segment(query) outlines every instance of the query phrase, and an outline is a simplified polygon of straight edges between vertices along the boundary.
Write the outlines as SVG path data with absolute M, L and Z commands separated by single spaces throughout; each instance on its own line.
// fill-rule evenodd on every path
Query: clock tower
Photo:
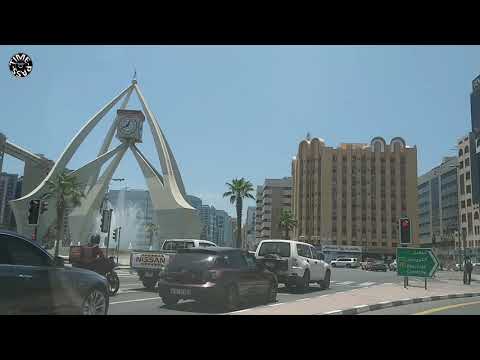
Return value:
M 142 132 L 143 124 L 145 117 L 142 111 L 136 110 L 117 110 L 117 127 L 116 136 L 119 140 L 123 142 L 134 143 L 138 143 L 142 142 Z

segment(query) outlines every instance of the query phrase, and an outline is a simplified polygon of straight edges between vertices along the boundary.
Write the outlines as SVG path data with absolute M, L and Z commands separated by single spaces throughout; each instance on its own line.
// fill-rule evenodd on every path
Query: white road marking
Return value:
M 368 286 L 373 285 L 376 283 L 374 282 L 366 282 L 358 284 L 358 286 Z
M 226 314 L 231 314 L 240 313 L 252 310 L 253 309 L 245 309 L 241 310 L 228 313 Z
M 272 304 L 268 305 L 269 307 L 278 306 L 286 303 L 274 303 L 276 304 Z
M 346 281 L 338 283 L 335 285 L 347 285 L 355 283 L 355 281 Z
M 110 305 L 126 303 L 137 302 L 153 300 L 159 300 L 161 299 L 157 296 L 158 297 L 146 298 L 131 300 L 121 301 L 115 302 L 111 302 Z
M 310 298 L 303 298 L 295 300 L 297 302 L 302 301 L 306 301 L 312 299 Z

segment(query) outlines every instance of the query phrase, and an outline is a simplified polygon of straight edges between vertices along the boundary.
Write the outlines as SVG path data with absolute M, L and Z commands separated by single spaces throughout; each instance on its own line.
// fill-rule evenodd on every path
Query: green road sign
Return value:
M 397 273 L 399 276 L 426 277 L 432 277 L 439 265 L 439 262 L 431 249 L 423 248 L 397 248 Z

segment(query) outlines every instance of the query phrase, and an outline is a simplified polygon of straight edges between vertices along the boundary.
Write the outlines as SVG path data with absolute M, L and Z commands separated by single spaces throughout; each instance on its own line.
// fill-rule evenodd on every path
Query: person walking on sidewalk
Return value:
M 471 281 L 471 275 L 473 270 L 473 266 L 470 259 L 468 258 L 467 258 L 464 269 L 464 284 L 466 284 L 470 285 Z

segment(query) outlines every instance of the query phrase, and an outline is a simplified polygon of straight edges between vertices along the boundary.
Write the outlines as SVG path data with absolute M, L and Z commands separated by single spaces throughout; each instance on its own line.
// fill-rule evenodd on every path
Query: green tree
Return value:
M 280 216 L 279 224 L 280 228 L 284 230 L 285 232 L 285 239 L 289 239 L 289 235 L 292 230 L 297 226 L 297 221 L 295 220 L 293 215 L 291 211 L 289 210 L 282 209 Z
M 152 247 L 153 239 L 153 235 L 157 233 L 159 226 L 153 223 L 148 223 L 146 224 L 145 225 L 145 230 L 149 237 L 149 246 Z
M 55 205 L 57 217 L 56 234 L 57 241 L 55 247 L 54 256 L 58 256 L 60 243 L 63 242 L 64 234 L 64 222 L 66 207 L 71 209 L 81 205 L 81 199 L 85 196 L 83 192 L 83 187 L 71 173 L 64 171 L 53 180 L 49 180 L 47 183 L 47 192 L 42 197 L 43 201 L 51 198 L 55 199 Z
M 241 248 L 242 243 L 241 234 L 242 211 L 243 209 L 243 200 L 246 198 L 255 199 L 255 197 L 251 194 L 254 190 L 251 182 L 243 178 L 239 179 L 233 179 L 231 183 L 226 183 L 228 191 L 223 194 L 223 197 L 230 197 L 230 203 L 236 205 L 237 222 L 236 239 L 236 244 L 238 248 Z

